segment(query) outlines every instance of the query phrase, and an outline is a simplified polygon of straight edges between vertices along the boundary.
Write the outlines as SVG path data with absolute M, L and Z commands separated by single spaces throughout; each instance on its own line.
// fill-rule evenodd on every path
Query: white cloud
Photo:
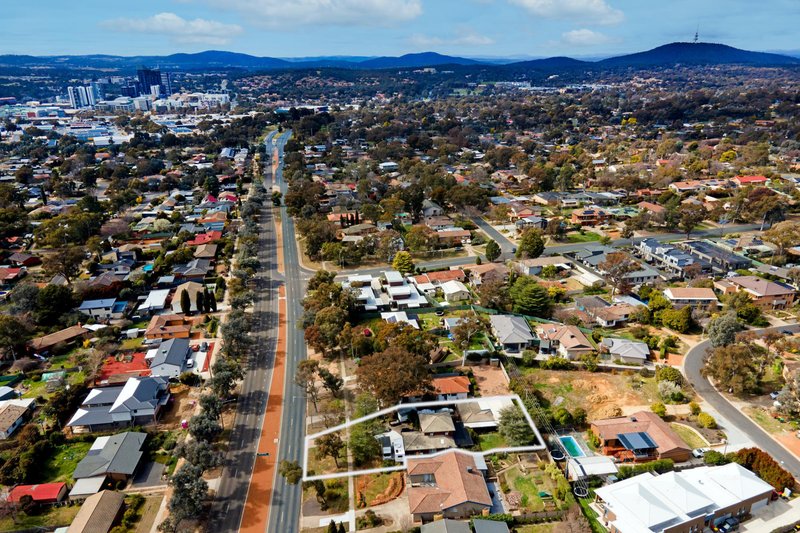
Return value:
M 410 44 L 415 47 L 422 49 L 443 46 L 485 46 L 494 44 L 495 42 L 492 38 L 482 35 L 470 30 L 471 31 L 464 31 L 453 37 L 446 38 L 421 34 L 414 34 L 409 39 Z
M 604 34 L 588 29 L 576 29 L 562 34 L 561 41 L 565 44 L 575 46 L 590 46 L 606 44 L 614 42 L 614 39 Z
M 191 20 L 184 19 L 173 13 L 164 12 L 145 19 L 137 19 L 123 18 L 105 21 L 102 26 L 117 31 L 160 35 L 164 35 L 179 43 L 199 43 L 217 45 L 223 45 L 228 43 L 232 37 L 240 34 L 244 31 L 240 25 L 229 24 L 198 18 Z
M 284 29 L 291 30 L 293 26 L 304 25 L 380 26 L 387 26 L 414 19 L 422 14 L 422 0 L 201 0 L 207 3 L 225 10 L 234 9 L 249 17 L 252 23 L 275 29 Z
M 526 9 L 534 15 L 547 18 L 566 19 L 605 25 L 618 24 L 624 20 L 624 13 L 608 4 L 605 0 L 509 0 L 510 2 Z

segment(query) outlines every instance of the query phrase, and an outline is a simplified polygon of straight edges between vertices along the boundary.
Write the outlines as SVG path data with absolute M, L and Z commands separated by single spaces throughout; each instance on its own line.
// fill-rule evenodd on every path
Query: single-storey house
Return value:
M 650 350 L 647 344 L 643 342 L 627 339 L 605 337 L 602 341 L 601 346 L 601 353 L 605 354 L 613 361 L 619 360 L 624 363 L 641 365 L 646 361 L 650 354 Z
M 628 416 L 596 420 L 591 423 L 591 431 L 600 438 L 600 451 L 605 455 L 616 457 L 621 462 L 648 461 L 658 459 L 671 459 L 676 462 L 688 461 L 691 456 L 691 450 L 669 425 L 657 415 L 649 411 L 640 411 Z
M 96 477 L 109 478 L 115 481 L 130 479 L 135 473 L 143 456 L 142 447 L 147 437 L 147 433 L 129 432 L 114 435 L 98 437 L 94 442 L 85 456 L 77 465 L 72 476 L 76 480 Z
M 709 288 L 689 287 L 670 287 L 663 291 L 664 295 L 672 304 L 676 308 L 681 308 L 686 306 L 690 306 L 694 308 L 701 308 L 713 310 L 717 308 L 719 302 L 713 289 Z
M 492 334 L 507 354 L 520 356 L 521 352 L 531 346 L 535 338 L 526 320 L 521 317 L 509 315 L 492 315 L 490 318 L 490 323 Z
M 177 379 L 184 371 L 187 366 L 187 362 L 191 357 L 191 353 L 189 345 L 189 340 L 185 338 L 173 338 L 163 342 L 157 347 L 150 350 L 146 354 L 145 359 L 149 364 L 152 376 L 158 376 L 170 379 Z
M 452 280 L 441 284 L 440 287 L 444 295 L 445 300 L 450 303 L 454 303 L 469 300 L 471 296 L 469 289 L 461 282 L 456 280 Z
M 557 354 L 562 357 L 571 360 L 578 360 L 584 355 L 594 351 L 594 347 L 588 339 L 578 327 L 573 325 L 551 324 L 537 327 L 537 333 L 540 343 L 540 354 L 547 355 Z
M 107 533 L 121 520 L 125 495 L 119 492 L 105 490 L 87 498 L 67 530 L 67 533 Z

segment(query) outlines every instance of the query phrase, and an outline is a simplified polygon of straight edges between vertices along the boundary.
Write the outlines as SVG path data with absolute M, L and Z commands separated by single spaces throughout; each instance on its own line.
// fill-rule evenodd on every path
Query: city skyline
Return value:
M 49 0 L 44 0 L 35 12 L 20 4 L 6 6 L 0 29 L 7 38 L 0 53 L 43 55 L 89 54 L 156 55 L 217 49 L 274 57 L 296 57 L 350 55 L 367 56 L 394 55 L 426 51 L 480 58 L 503 57 L 516 58 L 567 55 L 578 57 L 597 57 L 644 50 L 672 41 L 690 41 L 698 27 L 701 40 L 761 51 L 797 51 L 792 31 L 800 12 L 800 6 L 790 0 L 772 0 L 755 11 L 746 0 L 677 0 L 668 4 L 630 0 L 427 0 L 302 0 L 280 3 L 275 0 L 235 1 L 201 0 L 144 1 L 134 5 L 116 6 L 94 0 L 68 5 Z

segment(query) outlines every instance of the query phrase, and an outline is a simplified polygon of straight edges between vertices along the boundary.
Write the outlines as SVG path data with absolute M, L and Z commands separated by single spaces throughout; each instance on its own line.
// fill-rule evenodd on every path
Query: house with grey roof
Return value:
M 152 376 L 158 376 L 170 379 L 174 379 L 178 378 L 187 366 L 187 360 L 191 359 L 191 355 L 188 338 L 173 338 L 161 343 L 159 346 L 148 351 L 145 357 L 145 361 L 149 363 Z
M 601 351 L 613 360 L 619 360 L 624 363 L 643 365 L 651 353 L 647 344 L 643 342 L 627 339 L 606 337 L 602 340 L 601 347 Z
M 168 380 L 163 377 L 152 376 L 148 377 L 132 377 L 122 386 L 99 388 L 92 389 L 67 424 L 74 433 L 86 433 L 96 431 L 105 431 L 137 425 L 148 425 L 156 422 L 162 409 L 168 402 L 170 397 Z
M 443 519 L 421 525 L 420 533 L 472 533 L 468 524 L 469 523 L 450 519 Z
M 143 456 L 142 445 L 147 437 L 147 433 L 131 432 L 126 432 L 114 435 L 98 437 L 94 442 L 85 456 L 78 464 L 73 473 L 73 478 L 77 480 L 81 479 L 99 477 L 115 480 L 127 480 L 133 476 L 137 469 Z
M 494 315 L 490 317 L 491 331 L 497 342 L 501 344 L 505 352 L 509 355 L 520 357 L 522 351 L 530 347 L 535 338 L 526 320 L 521 317 L 509 315 Z

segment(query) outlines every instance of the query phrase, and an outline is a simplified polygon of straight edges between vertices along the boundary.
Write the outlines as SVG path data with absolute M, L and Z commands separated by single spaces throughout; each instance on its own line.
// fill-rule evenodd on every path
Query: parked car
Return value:
M 769 394 L 771 399 L 776 401 L 780 393 L 778 391 L 774 391 Z
M 697 448 L 692 451 L 692 454 L 694 457 L 699 459 L 704 457 L 704 455 L 711 449 L 707 448 Z

